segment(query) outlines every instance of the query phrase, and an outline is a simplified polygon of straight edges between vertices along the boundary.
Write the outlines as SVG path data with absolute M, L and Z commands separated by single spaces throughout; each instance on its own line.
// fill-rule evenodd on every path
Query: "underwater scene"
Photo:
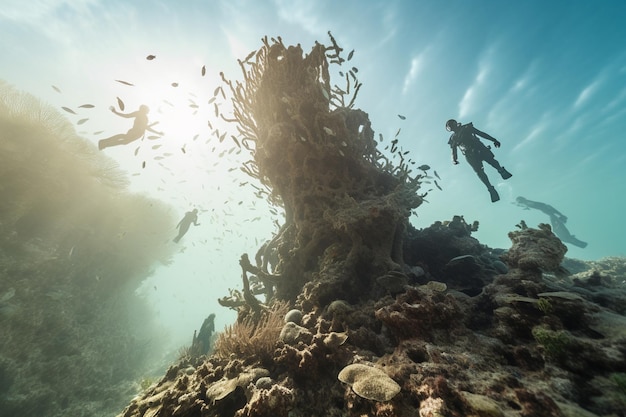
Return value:
M 0 0 L 0 311 L 0 417 L 595 417 L 626 417 L 626 153 L 623 148 L 626 125 L 626 2 L 402 0 L 193 0 L 176 2 L 161 0 Z

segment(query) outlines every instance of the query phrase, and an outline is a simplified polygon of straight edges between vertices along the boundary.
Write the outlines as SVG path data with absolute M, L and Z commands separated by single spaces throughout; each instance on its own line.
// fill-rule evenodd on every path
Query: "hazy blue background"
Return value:
M 569 257 L 591 260 L 607 256 L 626 256 L 624 219 L 626 166 L 624 146 L 626 123 L 626 3 L 619 1 L 314 1 L 212 1 L 0 0 L 0 78 L 58 108 L 71 107 L 77 114 L 65 113 L 73 122 L 88 118 L 75 128 L 91 142 L 128 130 L 132 121 L 114 116 L 107 108 L 122 98 L 128 112 L 145 103 L 151 107 L 150 117 L 166 133 L 163 139 L 107 149 L 107 153 L 129 172 L 133 189 L 159 198 L 171 204 L 177 218 L 196 206 L 200 211 L 200 226 L 190 228 L 172 265 L 159 268 L 141 291 L 155 301 L 159 314 L 174 339 L 187 338 L 209 313 L 216 313 L 218 330 L 235 316 L 214 301 L 230 288 L 241 288 L 238 258 L 244 251 L 253 255 L 262 240 L 271 237 L 276 217 L 259 198 L 235 165 L 250 158 L 244 153 L 238 154 L 229 138 L 220 143 L 207 126 L 207 119 L 222 132 L 226 125 L 216 120 L 209 100 L 219 82 L 218 73 L 223 70 L 229 78 L 241 78 L 236 60 L 259 48 L 263 36 L 281 36 L 286 44 L 300 43 L 307 53 L 316 39 L 327 44 L 329 29 L 345 51 L 356 50 L 350 63 L 358 68 L 363 86 L 355 105 L 369 113 L 374 130 L 390 140 L 401 127 L 400 144 L 419 163 L 429 164 L 440 175 L 442 192 L 434 187 L 411 221 L 418 229 L 459 214 L 481 223 L 475 236 L 487 246 L 509 248 L 508 234 L 522 218 L 532 227 L 549 219 L 539 212 L 522 210 L 512 203 L 517 195 L 551 204 L 568 216 L 569 231 L 590 244 L 585 250 L 570 246 Z M 459 166 L 452 166 L 444 123 L 450 117 L 473 124 L 503 142 L 494 154 L 514 176 L 505 183 L 490 166 L 485 169 L 502 196 L 495 205 L 463 157 Z M 96 105 L 92 110 L 77 107 L 85 103 Z M 133 82 L 133 88 L 114 80 Z

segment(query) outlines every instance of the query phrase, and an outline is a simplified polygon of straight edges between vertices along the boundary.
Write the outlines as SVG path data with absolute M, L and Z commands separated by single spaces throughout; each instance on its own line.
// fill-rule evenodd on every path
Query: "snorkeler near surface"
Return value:
M 499 172 L 503 179 L 507 179 L 512 176 L 495 158 L 489 147 L 484 145 L 477 136 L 479 136 L 493 142 L 495 147 L 499 148 L 501 144 L 498 140 L 487 134 L 475 128 L 471 122 L 464 125 L 453 119 L 449 119 L 446 123 L 446 130 L 453 132 L 448 142 L 452 150 L 452 158 L 454 165 L 458 164 L 457 148 L 460 148 L 470 166 L 474 169 L 479 178 L 487 187 L 491 197 L 492 202 L 497 202 L 500 198 L 497 192 L 490 182 L 484 170 L 483 161 L 491 165 Z
M 178 235 L 172 240 L 177 244 L 181 238 L 186 234 L 190 227 L 192 223 L 196 226 L 201 225 L 196 221 L 198 220 L 197 215 L 198 209 L 194 209 L 186 213 L 181 221 L 176 226 L 179 230 Z
M 148 124 L 148 119 L 149 107 L 145 105 L 141 105 L 137 111 L 130 113 L 120 113 L 113 107 L 109 108 L 112 112 L 121 117 L 135 119 L 132 127 L 125 133 L 115 135 L 109 138 L 100 140 L 98 143 L 99 150 L 102 150 L 108 147 L 128 144 L 144 136 L 146 130 L 162 136 L 164 132 L 159 132 L 151 128 L 157 123 Z
M 583 242 L 570 233 L 565 224 L 567 221 L 567 217 L 550 205 L 540 202 L 532 201 L 520 196 L 516 198 L 517 205 L 524 208 L 525 210 L 534 209 L 541 211 L 549 216 L 553 232 L 564 242 L 572 244 L 581 248 L 585 248 L 587 246 L 587 242 Z

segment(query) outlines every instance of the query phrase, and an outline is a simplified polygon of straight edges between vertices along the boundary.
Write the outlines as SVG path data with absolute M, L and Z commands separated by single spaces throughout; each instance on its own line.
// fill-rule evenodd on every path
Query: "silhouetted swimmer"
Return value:
M 494 156 L 489 147 L 485 146 L 477 136 L 479 136 L 494 143 L 496 148 L 500 147 L 500 142 L 488 134 L 477 129 L 470 123 L 463 125 L 452 118 L 446 122 L 446 130 L 453 132 L 448 142 L 452 150 L 452 158 L 454 165 L 458 164 L 457 148 L 460 148 L 470 166 L 473 168 L 479 178 L 487 187 L 491 197 L 492 202 L 497 202 L 500 198 L 497 192 L 490 182 L 484 170 L 483 161 L 494 167 L 499 173 L 503 179 L 508 179 L 513 175 L 503 167 L 495 160 Z
M 564 242 L 572 244 L 581 248 L 585 248 L 588 244 L 580 240 L 570 233 L 565 224 L 567 221 L 567 217 L 550 205 L 540 202 L 532 201 L 520 196 L 516 198 L 517 204 L 527 210 L 532 208 L 541 211 L 549 216 L 553 231 L 556 236 Z
M 206 354 L 209 352 L 211 345 L 211 339 L 215 329 L 214 321 L 215 317 L 215 314 L 210 314 L 204 321 L 199 332 L 195 341 L 199 350 L 200 350 L 200 354 Z
M 157 123 L 148 124 L 148 119 L 149 107 L 145 105 L 141 105 L 137 111 L 127 114 L 118 112 L 114 107 L 110 108 L 112 112 L 121 117 L 135 119 L 132 127 L 124 134 L 118 134 L 106 139 L 103 139 L 98 142 L 99 149 L 102 150 L 108 147 L 128 144 L 144 136 L 146 130 L 162 136 L 164 132 L 159 132 L 151 128 Z
M 197 219 L 198 221 L 197 215 L 198 209 L 194 209 L 191 211 L 186 213 L 181 221 L 176 226 L 179 230 L 178 235 L 172 240 L 177 244 L 181 238 L 186 234 L 189 228 L 192 223 L 196 226 L 198 226 Z

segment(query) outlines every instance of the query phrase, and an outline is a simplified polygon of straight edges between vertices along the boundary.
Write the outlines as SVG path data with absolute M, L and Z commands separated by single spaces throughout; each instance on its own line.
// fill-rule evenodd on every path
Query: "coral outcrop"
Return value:
M 291 416 L 423 416 L 623 416 L 626 394 L 626 338 L 616 327 L 624 324 L 620 302 L 624 296 L 623 268 L 614 267 L 615 274 L 594 264 L 576 263 L 577 271 L 569 277 L 563 270 L 565 248 L 547 226 L 511 232 L 512 247 L 507 251 L 490 249 L 470 235 L 479 225 L 466 223 L 461 216 L 417 230 L 408 223 L 409 212 L 423 202 L 419 192 L 420 175 L 411 176 L 410 163 L 401 158 L 396 166 L 379 152 L 366 113 L 352 108 L 355 99 L 345 99 L 360 88 L 353 68 L 344 72 L 347 87 L 331 87 L 330 65 L 349 61 L 331 36 L 331 46 L 316 44 L 306 56 L 299 45 L 285 47 L 280 39 L 265 40 L 261 49 L 242 62 L 244 83 L 230 83 L 234 107 L 234 120 L 253 159 L 243 168 L 265 186 L 272 201 L 285 209 L 285 222 L 275 237 L 258 252 L 253 265 L 245 254 L 241 259 L 243 289 L 222 303 L 238 310 L 238 319 L 213 354 L 173 365 L 159 382 L 134 399 L 119 417 L 160 416 Z

